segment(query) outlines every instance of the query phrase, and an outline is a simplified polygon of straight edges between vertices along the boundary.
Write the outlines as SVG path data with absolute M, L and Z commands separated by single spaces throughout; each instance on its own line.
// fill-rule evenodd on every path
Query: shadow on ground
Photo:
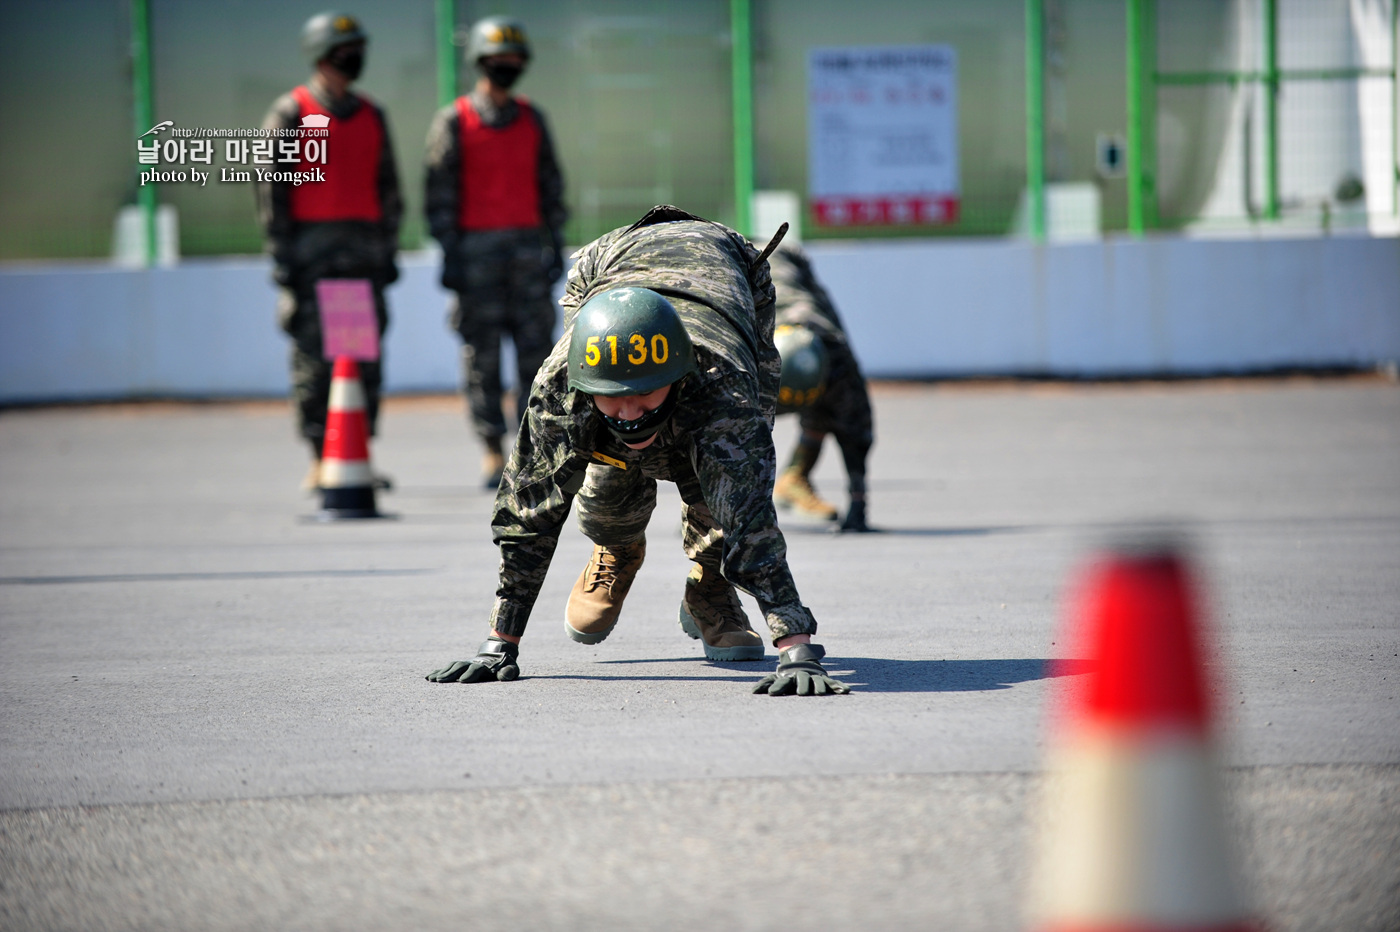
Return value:
M 982 691 L 1007 689 L 1020 683 L 1090 672 L 1092 665 L 1089 661 L 1033 659 L 937 660 L 901 660 L 877 658 L 829 657 L 823 662 L 829 672 L 859 692 L 886 692 L 893 693 Z M 775 658 L 770 656 L 763 662 L 704 662 L 697 658 L 643 659 L 598 661 L 599 665 L 647 664 L 652 665 L 681 664 L 690 667 L 700 662 L 712 669 L 734 672 L 734 676 L 698 676 L 688 673 L 652 673 L 630 676 L 625 673 L 601 675 L 559 674 L 531 678 L 607 681 L 620 680 L 657 682 L 702 681 L 736 681 L 751 677 L 758 678 L 770 671 Z

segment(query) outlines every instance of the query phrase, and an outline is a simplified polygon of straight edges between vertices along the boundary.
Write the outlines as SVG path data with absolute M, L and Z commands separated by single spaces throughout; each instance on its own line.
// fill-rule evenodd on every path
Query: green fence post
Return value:
M 150 37 L 148 0 L 131 0 L 131 44 L 135 132 L 138 137 L 150 130 L 154 124 L 153 89 L 150 50 Z M 138 186 L 138 201 L 142 214 L 145 264 L 150 268 L 157 263 L 157 228 L 156 224 L 157 194 L 154 182 Z
M 1025 14 L 1027 181 L 1027 199 L 1029 230 L 1032 241 L 1043 242 L 1046 237 L 1044 130 L 1044 27 L 1043 0 L 1026 0 Z
M 754 156 L 750 0 L 730 0 L 732 51 L 733 135 L 734 154 L 736 229 L 745 236 L 750 235 L 752 225 L 751 208 L 754 180 Z
M 458 75 L 457 67 L 458 57 L 454 41 L 456 25 L 456 8 L 455 0 L 436 0 L 435 11 L 435 26 L 437 53 L 437 78 L 439 106 L 446 106 L 456 100 Z
M 1157 226 L 1157 210 L 1155 182 L 1156 164 L 1156 141 L 1155 136 L 1156 58 L 1155 41 L 1156 21 L 1155 0 L 1129 0 L 1127 15 L 1128 46 L 1127 53 L 1127 107 L 1128 111 L 1127 150 L 1129 232 L 1138 237 Z
M 1278 50 L 1277 0 L 1263 0 L 1263 14 L 1265 117 L 1265 175 L 1266 195 L 1265 218 L 1276 221 L 1280 216 L 1278 145 L 1278 99 L 1280 87 L 1280 79 L 1277 54 Z
M 1391 76 L 1392 86 L 1391 124 L 1392 134 L 1392 156 L 1391 169 L 1392 191 L 1392 206 L 1394 215 L 1400 218 L 1400 2 L 1391 2 L 1392 21 L 1391 25 L 1392 39 Z

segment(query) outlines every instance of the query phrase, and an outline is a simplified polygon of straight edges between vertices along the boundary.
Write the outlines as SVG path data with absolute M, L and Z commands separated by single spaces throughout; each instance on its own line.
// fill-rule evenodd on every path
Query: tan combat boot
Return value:
M 818 496 L 808 477 L 797 468 L 790 468 L 778 476 L 774 488 L 774 500 L 780 507 L 796 509 L 799 513 L 824 520 L 837 520 L 838 512 L 836 507 Z
M 313 459 L 309 467 L 300 484 L 301 491 L 307 494 L 311 494 L 319 491 L 321 479 L 321 463 L 320 459 Z
M 618 547 L 595 546 L 589 562 L 573 588 L 566 609 L 566 631 L 573 640 L 586 644 L 596 644 L 604 640 L 616 624 L 624 601 L 645 556 L 645 538 L 635 543 Z
M 481 471 L 483 487 L 487 489 L 494 489 L 498 488 L 502 480 L 505 463 L 501 441 L 496 437 L 485 441 L 486 449 L 483 457 Z
M 698 564 L 693 566 L 686 580 L 684 597 L 679 610 L 679 622 L 683 631 L 692 638 L 702 639 L 706 659 L 717 661 L 736 661 L 763 660 L 765 652 L 763 641 L 750 625 L 734 587 L 717 572 L 708 570 Z

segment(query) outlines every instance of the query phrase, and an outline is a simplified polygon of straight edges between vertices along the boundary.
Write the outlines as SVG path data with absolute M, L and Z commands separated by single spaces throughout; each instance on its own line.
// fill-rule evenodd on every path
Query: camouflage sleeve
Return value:
M 381 229 L 391 262 L 396 251 L 403 212 L 403 200 L 387 115 L 381 107 L 374 104 L 383 132 L 377 183 L 382 215 Z
M 269 251 L 276 259 L 288 254 L 294 227 L 290 211 L 290 183 L 258 181 L 255 187 L 259 219 Z M 262 127 L 266 129 L 285 129 L 298 126 L 300 118 L 300 106 L 289 92 L 275 101 L 263 120 Z
M 455 104 L 450 104 L 436 112 L 427 135 L 425 163 L 425 218 L 431 235 L 441 243 L 456 237 L 459 208 L 460 158 L 459 120 Z
M 532 107 L 541 133 L 541 142 L 537 163 L 537 178 L 540 212 L 544 223 L 551 231 L 560 231 L 568 219 L 568 211 L 564 203 L 564 181 L 544 114 L 537 107 Z
M 501 560 L 497 596 L 490 623 L 497 632 L 521 637 L 543 582 L 578 486 L 569 480 L 581 477 L 593 448 L 583 436 L 582 426 L 591 420 L 565 408 L 571 396 L 567 391 L 567 346 L 561 342 L 541 369 L 541 375 L 531 391 L 515 444 L 496 498 L 492 522 L 493 539 L 500 549 Z
M 706 503 L 725 535 L 722 562 L 725 578 L 757 599 L 775 641 L 791 634 L 815 634 L 817 625 L 809 610 L 803 606 L 787 562 L 785 540 L 779 528 L 772 498 L 776 459 L 769 422 L 751 394 L 753 384 L 745 378 L 723 379 L 714 397 L 725 400 L 705 407 L 706 421 L 694 429 L 693 465 Z

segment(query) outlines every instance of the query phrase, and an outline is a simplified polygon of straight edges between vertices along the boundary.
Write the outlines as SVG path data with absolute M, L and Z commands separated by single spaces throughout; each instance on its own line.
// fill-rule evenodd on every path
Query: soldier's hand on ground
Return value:
M 852 501 L 847 513 L 840 526 L 841 532 L 855 532 L 862 533 L 871 531 L 866 518 L 866 506 L 864 501 Z
M 850 692 L 849 687 L 828 675 L 819 661 L 825 654 L 824 647 L 816 644 L 800 644 L 780 652 L 776 672 L 765 676 L 752 691 L 756 694 L 781 695 L 812 695 L 845 694 Z
M 470 660 L 458 661 L 428 674 L 425 678 L 431 682 L 446 683 L 468 683 L 515 680 L 519 676 L 518 657 L 518 645 L 491 636 L 480 647 L 476 656 Z

